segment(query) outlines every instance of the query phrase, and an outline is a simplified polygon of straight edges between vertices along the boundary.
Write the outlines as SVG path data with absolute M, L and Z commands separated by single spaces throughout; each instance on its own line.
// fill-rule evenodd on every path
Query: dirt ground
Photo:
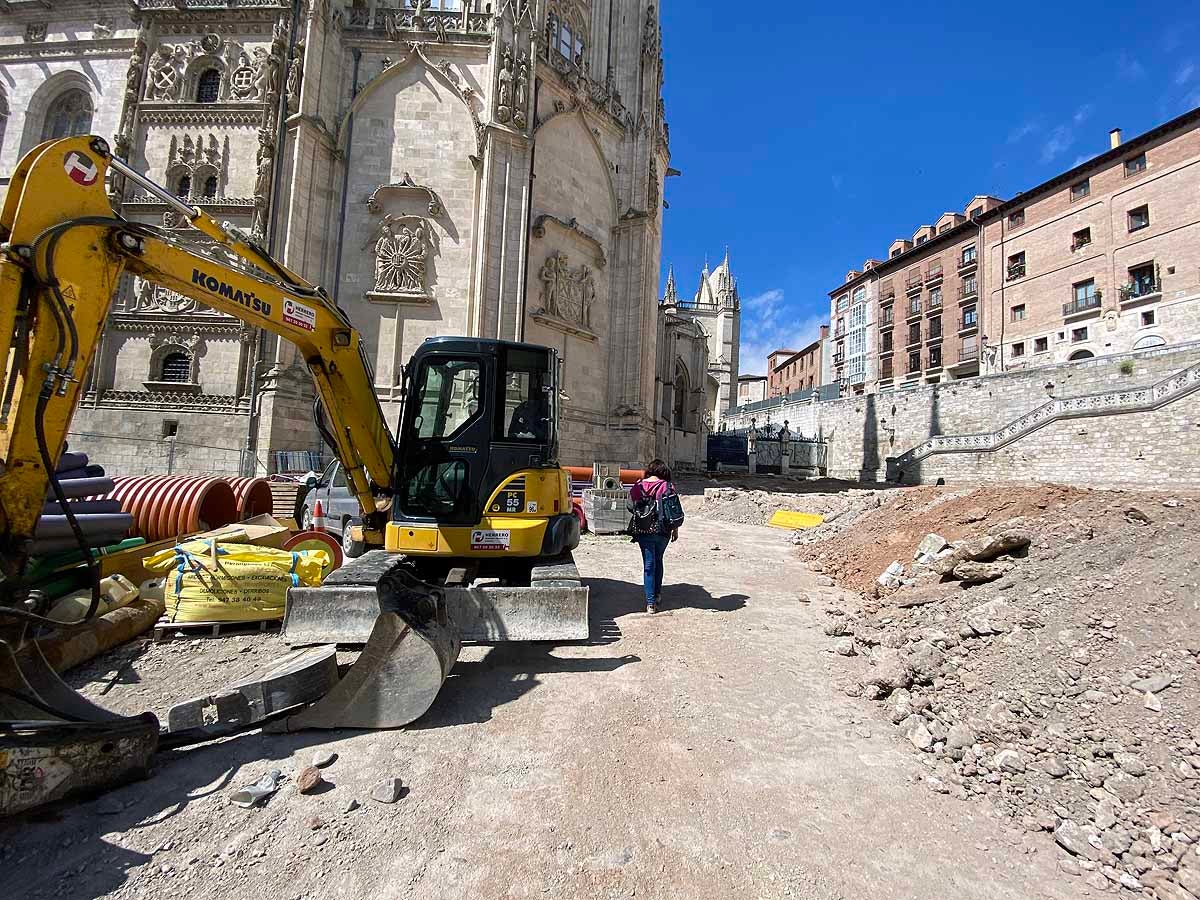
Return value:
M 846 661 L 830 652 L 830 611 L 857 617 L 863 601 L 802 561 L 789 532 L 692 516 L 668 556 L 664 611 L 653 617 L 642 611 L 638 554 L 624 539 L 586 537 L 576 559 L 591 589 L 592 640 L 585 644 L 466 647 L 432 711 L 415 726 L 399 731 L 247 735 L 161 757 L 153 777 L 98 798 L 0 828 L 0 897 L 34 897 L 513 898 L 1071 898 L 1097 894 L 1081 880 L 1058 872 L 1054 842 L 1021 826 L 1004 804 L 986 795 L 964 800 L 930 790 L 928 762 L 868 699 L 846 695 Z M 164 712 L 169 704 L 235 679 L 283 649 L 273 637 L 254 636 L 129 646 L 73 673 L 76 683 L 114 710 Z M 248 810 L 229 804 L 230 794 L 276 767 L 293 776 L 322 747 L 339 755 L 323 773 L 331 785 L 317 795 L 299 795 L 290 781 L 262 807 Z M 402 778 L 407 794 L 393 806 L 370 800 L 372 786 L 393 775 Z

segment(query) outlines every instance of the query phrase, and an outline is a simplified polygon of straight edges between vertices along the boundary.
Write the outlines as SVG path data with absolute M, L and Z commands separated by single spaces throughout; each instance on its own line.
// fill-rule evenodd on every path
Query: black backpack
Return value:
M 683 524 L 684 514 L 681 502 L 673 487 L 668 488 L 668 493 L 658 498 L 645 493 L 640 499 L 629 506 L 631 513 L 628 531 L 631 535 L 660 535 L 669 534 Z

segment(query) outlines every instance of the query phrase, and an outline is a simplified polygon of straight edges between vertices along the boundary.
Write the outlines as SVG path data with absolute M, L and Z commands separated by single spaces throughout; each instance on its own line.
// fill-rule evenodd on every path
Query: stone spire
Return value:
M 669 266 L 668 274 L 663 302 L 665 304 L 678 305 L 677 287 L 673 270 L 673 266 Z

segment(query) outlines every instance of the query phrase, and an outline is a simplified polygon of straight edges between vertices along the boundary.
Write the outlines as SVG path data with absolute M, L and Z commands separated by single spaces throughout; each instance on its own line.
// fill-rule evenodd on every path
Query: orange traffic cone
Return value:
M 321 500 L 317 499 L 314 506 L 311 524 L 311 530 L 321 532 L 327 531 L 327 527 L 325 514 Z

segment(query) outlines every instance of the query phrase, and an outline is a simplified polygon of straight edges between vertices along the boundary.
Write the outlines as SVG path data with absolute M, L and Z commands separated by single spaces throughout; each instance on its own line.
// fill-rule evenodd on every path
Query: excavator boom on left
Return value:
M 311 373 L 324 411 L 323 436 L 336 452 L 360 506 L 363 542 L 382 546 L 391 508 L 391 485 L 398 455 L 374 388 L 371 369 L 358 334 L 343 311 L 323 291 L 272 259 L 251 237 L 206 215 L 111 156 L 107 142 L 91 135 L 46 142 L 27 154 L 12 177 L 0 218 L 0 422 L 0 815 L 30 807 L 81 788 L 98 787 L 131 777 L 146 769 L 159 735 L 155 716 L 118 717 L 82 697 L 58 678 L 30 637 L 30 627 L 47 624 L 46 602 L 24 579 L 38 517 L 48 497 L 61 504 L 87 559 L 86 543 L 54 473 L 115 293 L 125 273 L 136 275 L 280 336 L 295 344 Z M 371 712 L 370 723 L 391 726 L 410 721 L 427 708 L 458 653 L 458 636 L 449 629 L 438 597 L 402 576 L 360 659 L 338 688 Z M 126 179 L 163 201 L 208 239 L 188 246 L 173 234 L 115 215 L 106 192 L 111 178 Z M 379 568 L 380 583 L 397 584 L 395 566 L 387 559 Z M 93 568 L 93 603 L 84 621 L 95 614 L 100 596 Z

